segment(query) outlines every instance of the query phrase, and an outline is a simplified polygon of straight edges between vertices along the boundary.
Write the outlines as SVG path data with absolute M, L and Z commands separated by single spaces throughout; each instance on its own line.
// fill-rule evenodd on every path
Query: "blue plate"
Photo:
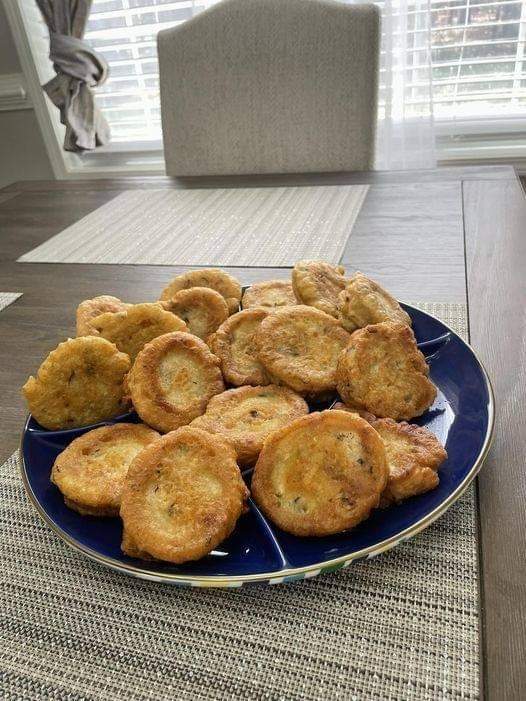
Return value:
M 472 349 L 441 321 L 415 308 L 404 305 L 412 319 L 417 340 L 429 363 L 431 378 L 438 388 L 438 395 L 433 407 L 415 422 L 430 429 L 446 447 L 449 457 L 440 470 L 440 484 L 435 490 L 384 510 L 376 510 L 369 519 L 347 533 L 320 538 L 299 538 L 283 532 L 267 520 L 252 501 L 248 513 L 241 517 L 232 536 L 208 556 L 199 561 L 177 566 L 165 563 L 137 560 L 124 555 L 120 549 L 122 527 L 119 519 L 82 516 L 66 507 L 59 491 L 50 481 L 50 471 L 56 456 L 75 438 L 94 427 L 59 431 L 46 431 L 29 416 L 25 426 L 22 439 L 22 475 L 28 494 L 42 517 L 60 537 L 73 547 L 98 562 L 116 570 L 147 579 L 181 585 L 204 586 L 238 586 L 250 582 L 276 583 L 301 579 L 346 566 L 355 560 L 374 556 L 413 536 L 429 525 L 457 500 L 476 475 L 489 448 L 494 420 L 494 404 L 490 382 L 484 369 Z M 107 422 L 138 421 L 136 414 L 127 414 Z M 245 481 L 250 485 L 251 469 L 244 473 Z

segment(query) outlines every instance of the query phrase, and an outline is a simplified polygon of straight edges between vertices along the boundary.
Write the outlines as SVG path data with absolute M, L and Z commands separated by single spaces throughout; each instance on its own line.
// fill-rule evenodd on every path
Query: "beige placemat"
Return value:
M 437 522 L 417 537 L 372 560 L 353 563 L 348 569 L 293 584 L 225 590 L 187 589 L 143 582 L 110 572 L 68 549 L 39 519 L 25 497 L 14 456 L 0 468 L 0 589 L 2 598 L 1 697 L 5 699 L 95 699 L 99 700 L 146 699 L 386 699 L 413 701 L 479 698 L 479 608 L 476 518 L 472 488 Z M 463 305 L 418 305 L 460 329 L 465 328 L 466 311 Z
M 8 306 L 20 297 L 22 296 L 22 293 L 4 292 L 0 292 L 0 311 Z
M 366 185 L 345 186 L 126 191 L 20 258 L 25 262 L 140 264 L 272 267 L 291 266 L 301 258 L 321 258 L 334 263 L 338 262 L 368 190 Z

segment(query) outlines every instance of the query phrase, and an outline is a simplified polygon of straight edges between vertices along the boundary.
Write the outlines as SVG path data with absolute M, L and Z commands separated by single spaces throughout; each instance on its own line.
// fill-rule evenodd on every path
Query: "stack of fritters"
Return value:
M 261 509 L 279 528 L 298 536 L 320 536 L 346 531 L 369 517 L 371 511 L 435 488 L 439 481 L 438 468 L 448 456 L 433 433 L 405 422 L 424 413 L 437 397 L 424 356 L 417 348 L 409 316 L 388 292 L 359 272 L 346 279 L 344 268 L 321 261 L 299 261 L 290 279 L 259 282 L 243 292 L 237 279 L 218 269 L 195 270 L 175 277 L 154 303 L 128 304 L 108 294 L 83 301 L 77 309 L 77 337 L 60 344 L 43 362 L 35 378 L 30 377 L 23 389 L 33 418 L 48 430 L 79 428 L 111 419 L 133 408 L 143 423 L 115 423 L 85 431 L 56 458 L 51 477 L 69 507 L 91 517 L 121 516 L 124 528 L 122 549 L 130 556 L 178 563 L 203 557 L 231 533 L 244 510 L 249 493 L 239 469 L 254 466 L 250 492 Z M 309 413 L 309 405 L 319 408 L 323 403 L 332 409 Z

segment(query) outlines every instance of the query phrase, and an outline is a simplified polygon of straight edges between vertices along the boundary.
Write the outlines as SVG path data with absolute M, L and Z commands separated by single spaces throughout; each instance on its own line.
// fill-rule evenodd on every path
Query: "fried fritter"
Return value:
M 164 309 L 175 314 L 185 322 L 189 332 L 205 340 L 229 317 L 229 310 L 224 297 L 211 288 L 199 287 L 193 287 L 178 291 L 170 300 L 160 302 Z
M 381 418 L 409 419 L 422 414 L 432 405 L 437 393 L 436 387 L 428 378 L 429 368 L 423 355 L 417 347 L 414 335 L 410 327 L 402 323 L 384 322 L 355 331 L 351 336 L 351 341 L 339 360 L 337 374 L 337 390 L 346 404 L 358 406 Z
M 124 353 L 120 352 L 115 345 L 103 338 L 87 336 L 66 340 L 49 354 L 39 368 L 36 378 L 31 375 L 22 389 L 32 415 L 43 427 L 52 430 L 67 429 L 89 425 L 119 414 L 126 410 L 127 404 L 124 395 L 123 379 L 130 367 L 130 358 Z
M 113 296 L 107 295 L 102 295 L 91 299 L 85 300 L 79 304 L 76 314 L 76 336 L 91 335 L 93 330 L 91 324 L 92 319 L 106 312 L 118 312 L 126 310 L 130 305 Z
M 396 300 L 384 288 L 358 271 L 349 279 L 345 288 L 338 297 L 338 316 L 343 327 L 350 332 L 368 325 L 388 321 L 404 323 L 411 326 L 411 319 Z
M 159 434 L 143 424 L 118 423 L 92 430 L 73 440 L 55 460 L 51 474 L 51 480 L 63 494 L 66 505 L 84 515 L 105 516 L 118 516 L 123 483 L 129 466 L 136 455 L 154 440 L 159 438 Z
M 270 280 L 272 281 L 259 282 L 252 285 L 244 292 L 242 300 L 242 308 L 245 309 L 256 307 L 261 307 L 271 311 L 284 306 L 297 305 L 298 301 L 294 293 L 291 282 L 283 280 Z
M 334 317 L 338 318 L 338 297 L 345 287 L 346 281 L 344 276 L 345 270 L 343 266 L 335 266 L 323 261 L 311 260 L 303 260 L 296 263 L 292 272 L 292 284 L 295 295 L 301 304 L 312 306 Z
M 172 313 L 163 309 L 159 303 L 143 303 L 128 306 L 127 310 L 116 313 L 105 313 L 94 318 L 91 323 L 94 333 L 99 335 L 114 343 L 123 352 L 127 353 L 133 362 L 139 351 L 150 341 L 159 336 L 170 332 L 187 330 L 186 324 L 178 317 Z
M 381 505 L 386 506 L 393 502 L 399 502 L 409 497 L 423 493 L 433 489 L 439 484 L 438 469 L 447 458 L 447 453 L 436 437 L 431 432 L 424 428 L 404 422 L 398 423 L 390 419 L 380 419 L 373 422 L 373 426 L 380 436 L 384 444 L 386 450 L 389 472 L 388 482 L 381 500 Z
M 308 414 L 309 409 L 304 399 L 288 388 L 269 385 L 257 387 L 246 386 L 229 390 L 213 397 L 210 401 L 204 414 L 193 421 L 191 426 L 222 435 L 235 447 L 238 461 L 241 465 L 251 465 L 256 461 L 265 440 L 270 434 L 299 417 Z
M 283 308 L 268 316 L 262 322 L 255 336 L 256 345 L 259 359 L 274 382 L 287 385 L 299 393 L 314 395 L 334 390 L 336 385 L 336 371 L 338 358 L 350 339 L 350 335 L 344 330 L 334 318 L 312 307 L 300 305 Z
M 369 412 L 362 409 L 354 405 L 348 405 L 341 402 L 335 402 L 330 408 L 334 410 L 338 410 L 345 411 L 356 414 L 371 424 L 376 420 L 375 416 Z
M 253 308 L 234 314 L 221 325 L 216 332 L 209 337 L 208 344 L 213 353 L 220 358 L 223 375 L 228 383 L 236 386 L 251 385 L 255 386 L 269 384 L 270 380 L 256 354 L 255 335 L 262 321 L 267 317 L 269 312 L 261 308 Z
M 198 286 L 210 288 L 218 292 L 225 298 L 230 315 L 238 311 L 241 298 L 242 290 L 241 286 L 235 278 L 224 271 L 219 269 L 209 268 L 210 269 L 195 270 L 189 271 L 178 276 L 164 289 L 161 295 L 161 300 L 168 300 L 175 296 L 175 294 L 181 290 Z
M 169 432 L 189 423 L 204 412 L 211 397 L 224 391 L 225 387 L 219 366 L 219 359 L 211 353 L 206 344 L 195 336 L 182 332 L 174 332 L 156 338 L 145 346 L 138 356 L 127 379 L 127 383 L 135 409 L 143 421 L 162 432 Z
M 329 410 L 304 416 L 272 434 L 265 443 L 255 467 L 251 486 L 252 496 L 268 517 L 282 529 L 297 536 L 321 536 L 337 533 L 353 527 L 368 517 L 372 509 L 376 508 L 386 484 L 388 472 L 384 446 L 376 431 L 363 419 L 348 412 Z
M 148 557 L 176 563 L 199 559 L 211 551 L 230 535 L 243 511 L 248 492 L 238 468 L 234 448 L 223 439 L 195 428 L 183 427 L 155 441 L 138 455 L 130 466 L 123 488 L 120 513 L 124 526 L 122 550 L 132 557 Z

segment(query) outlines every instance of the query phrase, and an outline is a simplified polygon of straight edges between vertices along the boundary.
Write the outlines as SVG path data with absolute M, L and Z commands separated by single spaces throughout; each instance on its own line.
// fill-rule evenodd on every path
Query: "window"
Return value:
M 190 0 L 94 0 L 85 35 L 86 40 L 106 59 L 110 66 L 110 76 L 106 84 L 97 89 L 97 100 L 112 128 L 112 139 L 114 143 L 131 142 L 147 142 L 158 143 L 161 138 L 161 131 L 156 33 L 161 29 L 182 23 L 200 11 L 213 4 L 214 0 L 197 2 Z
M 429 67 L 420 57 L 427 49 L 422 37 L 430 31 L 431 45 L 433 102 L 439 161 L 470 161 L 480 158 L 526 163 L 526 0 L 376 0 L 379 5 L 390 2 L 393 27 L 403 26 L 403 30 L 392 29 L 392 36 L 400 34 L 407 59 L 396 69 L 404 75 L 402 109 L 406 117 L 418 113 L 418 107 L 429 103 Z M 6 6 L 30 91 L 54 170 L 57 177 L 128 174 L 158 173 L 163 171 L 156 34 L 159 30 L 182 23 L 220 0 L 93 0 L 85 37 L 110 65 L 110 79 L 96 90 L 96 98 L 111 127 L 112 143 L 107 147 L 81 155 L 64 153 L 61 148 L 63 129 L 59 123 L 57 110 L 42 97 L 41 85 L 54 74 L 49 61 L 47 32 L 34 1 L 15 0 Z M 385 96 L 380 92 L 380 115 L 385 108 Z M 407 23 L 395 21 L 407 14 Z M 426 19 L 429 6 L 431 29 Z
M 526 34 L 526 0 L 431 0 L 431 18 L 433 97 L 435 116 L 438 120 L 496 118 L 523 115 L 526 108 L 526 57 L 524 53 Z M 86 35 L 87 40 L 107 59 L 111 67 L 111 75 L 107 83 L 97 91 L 97 99 L 111 125 L 114 142 L 158 142 L 161 137 L 158 72 L 156 53 L 156 34 L 158 30 L 182 22 L 216 1 L 166 0 L 94 0 Z M 414 33 L 423 31 L 415 21 Z M 415 83 L 415 96 L 419 92 Z
M 526 0 L 432 0 L 431 8 L 432 24 L 433 99 L 435 116 L 440 119 L 463 118 L 498 117 L 514 115 L 526 110 L 526 59 L 524 55 L 526 23 Z

